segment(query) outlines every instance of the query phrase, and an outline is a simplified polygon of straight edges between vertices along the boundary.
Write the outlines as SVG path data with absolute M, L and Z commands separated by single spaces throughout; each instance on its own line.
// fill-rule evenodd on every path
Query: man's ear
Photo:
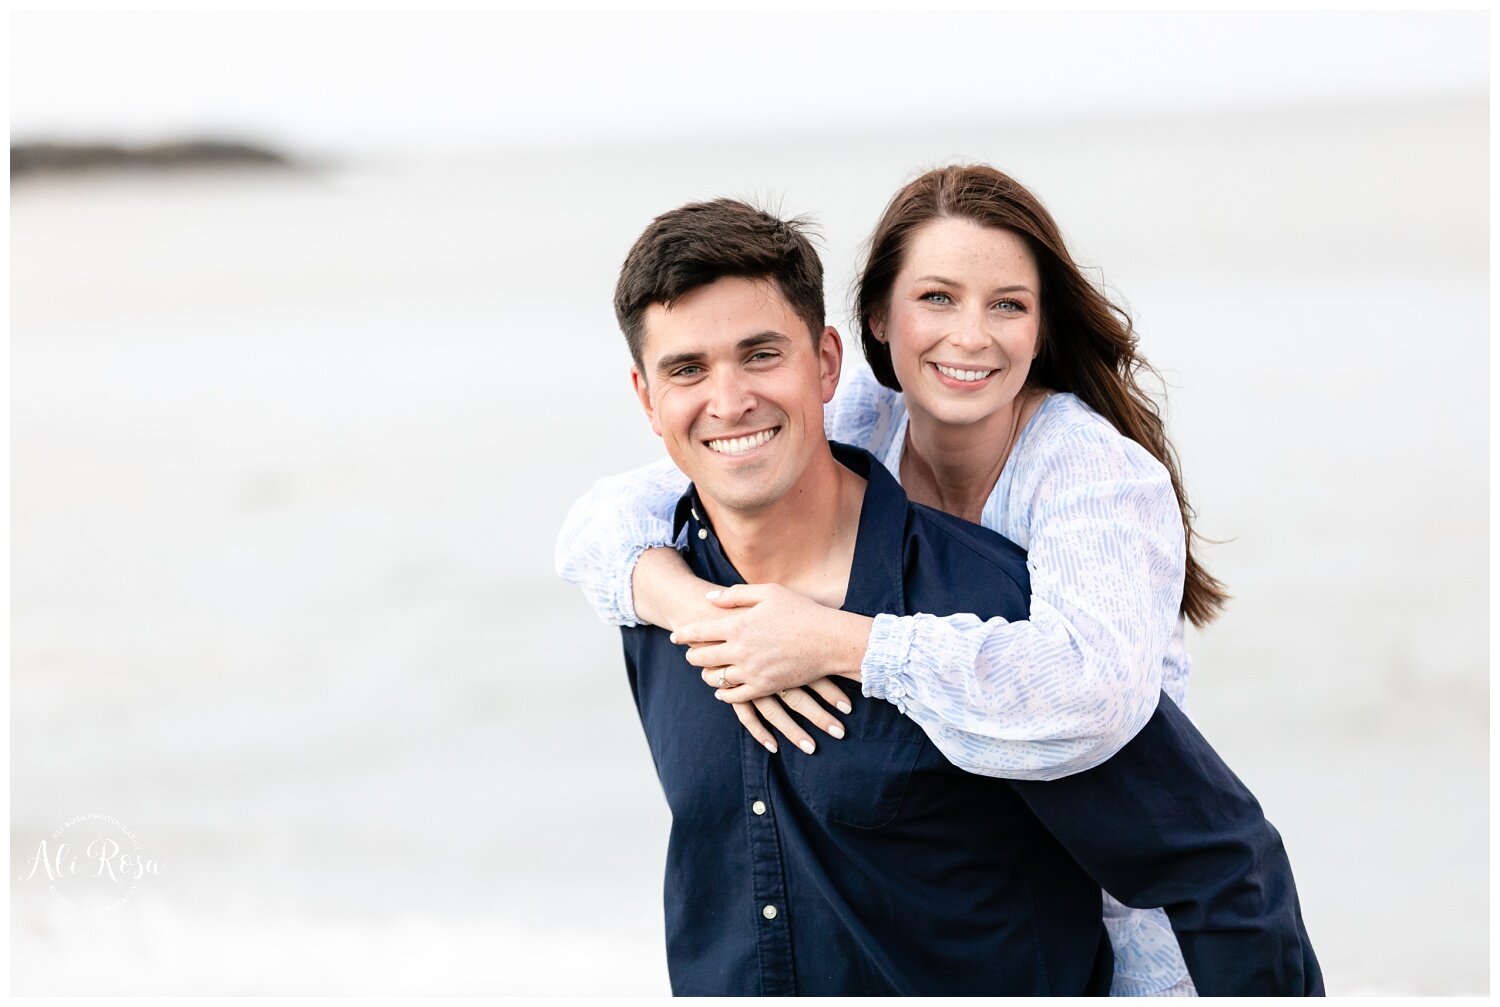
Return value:
M 841 338 L 834 327 L 830 326 L 824 329 L 819 341 L 820 378 L 823 403 L 828 403 L 834 395 L 840 378 L 843 352 Z
M 637 367 L 632 366 L 631 373 L 632 384 L 648 420 L 654 433 L 660 438 L 661 431 L 651 399 L 646 379 Z

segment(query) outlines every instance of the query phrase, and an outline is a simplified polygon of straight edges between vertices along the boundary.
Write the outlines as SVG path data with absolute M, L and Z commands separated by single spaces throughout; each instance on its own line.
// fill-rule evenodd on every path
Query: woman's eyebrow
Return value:
M 991 293 L 1034 293 L 1028 285 L 1016 284 L 995 288 Z M 933 282 L 951 286 L 963 286 L 956 281 L 937 275 L 927 275 L 918 278 L 913 282 Z

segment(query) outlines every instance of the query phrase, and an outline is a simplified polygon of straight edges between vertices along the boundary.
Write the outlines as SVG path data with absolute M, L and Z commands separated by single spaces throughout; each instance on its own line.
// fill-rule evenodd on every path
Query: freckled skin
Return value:
M 893 366 L 901 384 L 913 428 L 942 426 L 973 427 L 964 436 L 1002 438 L 1008 433 L 1038 344 L 1041 290 L 1037 266 L 1023 239 L 1010 232 L 956 219 L 938 219 L 913 232 L 884 318 L 876 320 L 875 333 L 890 345 Z M 995 370 L 985 381 L 955 387 L 936 372 L 935 363 L 966 370 Z

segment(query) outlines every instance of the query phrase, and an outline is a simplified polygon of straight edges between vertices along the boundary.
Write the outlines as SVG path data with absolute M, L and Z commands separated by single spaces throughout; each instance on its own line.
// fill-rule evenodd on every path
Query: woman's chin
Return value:
M 921 426 L 924 422 L 935 424 L 940 427 L 969 428 L 989 420 L 998 422 L 1006 404 L 990 401 L 974 401 L 958 402 L 940 399 L 916 403 L 918 408 L 910 409 L 911 402 L 909 398 L 909 408 L 914 422 Z

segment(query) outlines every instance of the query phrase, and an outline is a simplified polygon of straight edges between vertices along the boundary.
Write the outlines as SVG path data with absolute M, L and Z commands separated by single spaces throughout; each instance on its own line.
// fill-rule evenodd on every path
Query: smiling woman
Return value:
M 899 389 L 904 389 L 907 411 L 915 420 L 907 429 L 916 449 L 905 455 L 901 476 L 910 498 L 975 522 L 1022 429 L 1045 397 L 1027 382 L 1032 362 L 1038 355 L 1040 318 L 1036 261 L 1022 238 L 1012 232 L 986 227 L 965 219 L 936 219 L 916 231 L 885 308 L 871 318 L 872 339 L 886 348 Z M 963 456 L 965 445 L 1003 445 L 986 464 L 970 474 L 937 472 L 929 459 Z M 943 439 L 960 441 L 952 445 L 938 442 Z

